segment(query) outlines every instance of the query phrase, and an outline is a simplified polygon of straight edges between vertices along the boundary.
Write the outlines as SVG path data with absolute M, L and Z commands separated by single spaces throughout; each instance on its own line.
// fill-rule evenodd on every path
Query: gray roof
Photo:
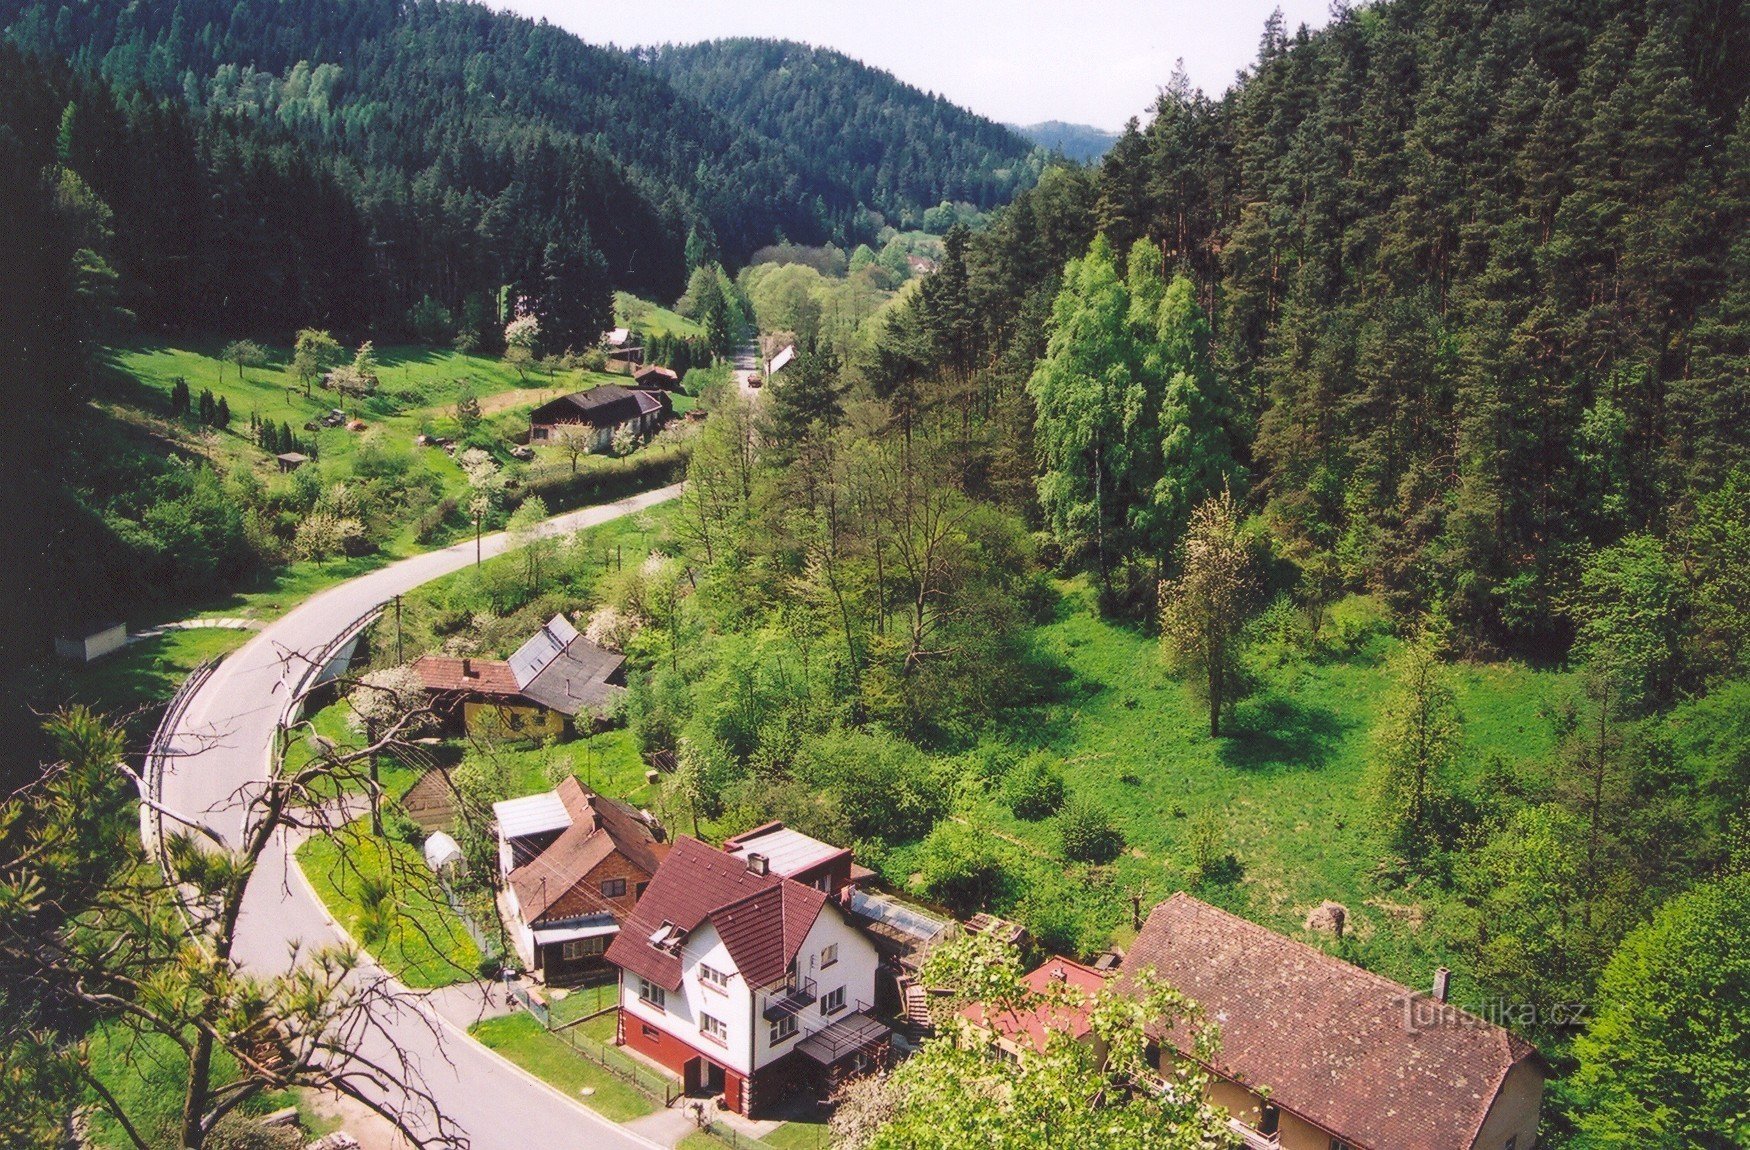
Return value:
M 552 791 L 496 802 L 492 810 L 503 838 L 509 839 L 564 830 L 572 825 L 572 817 L 560 795 Z
M 563 652 L 567 645 L 579 637 L 579 633 L 563 614 L 557 614 L 533 636 L 522 645 L 509 659 L 510 668 L 519 688 L 524 688 Z
M 557 615 L 523 645 L 508 661 L 521 692 L 527 698 L 561 714 L 574 715 L 583 710 L 603 712 L 623 688 L 614 681 L 623 665 L 624 656 L 600 647 L 578 633 L 573 625 L 561 615 Z

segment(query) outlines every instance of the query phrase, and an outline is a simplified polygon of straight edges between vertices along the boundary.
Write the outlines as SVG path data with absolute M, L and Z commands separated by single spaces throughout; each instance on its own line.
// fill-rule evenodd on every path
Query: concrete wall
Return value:
M 1528 1150 L 1535 1145 L 1544 1079 L 1543 1071 L 1529 1059 L 1522 1061 L 1510 1070 L 1472 1145 L 1475 1150 L 1504 1150 L 1509 1138 L 1516 1138 L 1513 1150 Z

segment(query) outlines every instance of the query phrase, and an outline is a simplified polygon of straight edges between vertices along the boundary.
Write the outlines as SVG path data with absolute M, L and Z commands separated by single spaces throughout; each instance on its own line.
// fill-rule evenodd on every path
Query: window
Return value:
M 820 957 L 820 966 L 823 968 L 833 966 L 838 960 L 838 944 L 834 943 L 826 946 L 822 949 Z
M 640 977 L 639 982 L 639 998 L 648 1004 L 660 1010 L 666 1010 L 666 989 Z
M 1504 1150 L 1517 1150 L 1517 1136 L 1515 1135 L 1508 1138 L 1504 1146 Z
M 700 964 L 698 968 L 698 974 L 701 985 L 719 992 L 726 992 L 729 984 L 730 976 L 726 973 L 704 964 Z
M 638 882 L 634 889 L 634 897 L 638 899 L 642 897 L 648 885 L 648 882 Z
M 570 961 L 599 956 L 604 953 L 606 941 L 605 935 L 567 941 L 561 944 L 561 956 L 563 960 Z
M 831 1015 L 845 1009 L 845 987 L 839 987 L 829 992 L 822 997 L 819 1004 L 820 1012 L 823 1016 Z
M 626 880 L 623 878 L 607 879 L 601 883 L 601 891 L 604 896 L 611 898 L 623 897 L 626 892 Z
M 703 1036 L 710 1038 L 722 1044 L 727 1045 L 727 1028 L 724 1022 L 714 1016 L 700 1012 L 700 1031 Z
M 774 1046 L 794 1036 L 798 1031 L 798 1024 L 794 1015 L 786 1014 L 771 1022 L 769 1037 L 770 1044 Z
M 659 1041 L 661 1037 L 661 1032 L 656 1028 L 644 1022 L 641 1026 L 642 1036 L 649 1041 Z
M 1354 1150 L 1349 1144 L 1337 1138 L 1333 1137 L 1330 1141 L 1330 1150 Z M 1509 1150 L 1513 1150 L 1510 1146 Z

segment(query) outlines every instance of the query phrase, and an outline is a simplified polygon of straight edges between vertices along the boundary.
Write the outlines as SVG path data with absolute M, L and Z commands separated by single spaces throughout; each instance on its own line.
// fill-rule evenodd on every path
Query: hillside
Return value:
M 1038 173 L 1030 143 L 1011 130 L 837 52 L 786 41 L 743 38 L 641 50 L 635 55 L 680 91 L 764 137 L 806 154 L 819 177 L 848 185 L 863 202 L 885 214 L 898 226 L 914 226 L 922 211 L 944 200 L 969 202 L 983 210 L 1004 203 L 1015 190 L 1031 183 Z
M 1101 158 L 1119 138 L 1119 134 L 1088 125 L 1051 120 L 1024 126 L 1014 126 L 1014 131 L 1047 151 L 1060 152 L 1068 159 L 1083 163 L 1091 163 Z

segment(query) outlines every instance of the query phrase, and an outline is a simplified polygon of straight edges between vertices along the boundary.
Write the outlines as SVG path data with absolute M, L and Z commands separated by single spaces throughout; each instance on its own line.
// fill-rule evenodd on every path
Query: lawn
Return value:
M 331 836 L 315 836 L 298 848 L 297 861 L 333 917 L 387 970 L 413 989 L 435 988 L 475 977 L 483 957 L 460 919 L 448 904 L 416 848 L 395 839 L 380 839 L 370 835 L 368 820 L 359 820 Z
M 556 1028 L 617 1005 L 619 997 L 618 982 L 609 982 L 598 986 L 580 987 L 567 990 L 552 990 L 548 992 L 552 1026 Z M 603 1041 L 612 1042 L 616 1031 L 616 1019 L 610 1012 L 580 1025 L 582 1032 Z
M 253 631 L 214 628 L 172 631 L 156 637 L 141 640 L 92 663 L 81 666 L 58 664 L 50 673 L 64 676 L 64 689 L 57 689 L 55 697 L 84 704 L 120 716 L 152 702 L 165 700 L 174 693 L 188 673 L 207 660 L 228 654 L 253 638 Z
M 1062 670 L 1062 684 L 1051 702 L 1010 718 L 1008 736 L 1023 747 L 1045 747 L 1062 761 L 1070 794 L 1092 800 L 1112 812 L 1131 849 L 1106 874 L 1075 882 L 1078 897 L 1098 899 L 1114 930 L 1129 930 L 1126 893 L 1140 885 L 1147 905 L 1181 888 L 1275 929 L 1305 938 L 1305 913 L 1326 898 L 1344 903 L 1350 914 L 1346 956 L 1390 977 L 1420 986 L 1441 962 L 1452 963 L 1440 936 L 1441 891 L 1414 883 L 1396 886 L 1383 871 L 1365 794 L 1370 731 L 1388 687 L 1384 658 L 1395 641 L 1380 631 L 1344 660 L 1294 662 L 1269 674 L 1256 692 L 1236 707 L 1227 735 L 1211 740 L 1202 701 L 1163 666 L 1156 640 L 1097 617 L 1084 584 L 1063 583 L 1056 619 L 1036 631 L 1037 644 Z M 1454 676 L 1468 739 L 1458 785 L 1472 785 L 1489 756 L 1535 761 L 1553 750 L 1553 732 L 1539 713 L 1563 677 L 1514 663 L 1458 667 Z M 994 796 L 975 801 L 964 815 L 1051 866 L 1061 866 L 1055 824 L 1019 820 Z M 1238 868 L 1218 882 L 1198 877 L 1188 842 L 1191 817 L 1208 808 L 1220 813 Z M 910 853 L 901 851 L 886 870 L 908 872 Z
M 623 292 L 616 292 L 616 323 L 650 334 L 689 337 L 702 337 L 706 333 L 699 324 L 671 310 Z
M 829 1150 L 831 1143 L 830 1131 L 826 1121 L 787 1121 L 762 1137 L 761 1141 L 775 1150 Z
M 469 1029 L 475 1039 L 555 1087 L 616 1122 L 623 1122 L 655 1112 L 655 1105 L 633 1086 L 575 1052 L 562 1040 L 546 1032 L 529 1014 L 523 1012 L 483 1021 Z M 589 1095 L 580 1094 L 585 1089 L 594 1091 Z
M 178 1142 L 181 1107 L 186 1086 L 186 1059 L 169 1036 L 149 1031 L 137 1032 L 112 1021 L 97 1024 L 88 1035 L 87 1052 L 91 1074 L 108 1089 L 140 1133 L 155 1146 L 171 1146 Z M 134 1144 L 106 1110 L 93 1105 L 85 1132 L 85 1145 L 101 1150 L 132 1150 Z M 288 1091 L 270 1091 L 248 1100 L 241 1108 L 247 1114 L 266 1114 L 298 1100 Z M 215 1053 L 214 1078 L 220 1084 L 236 1077 L 236 1061 L 222 1049 Z

